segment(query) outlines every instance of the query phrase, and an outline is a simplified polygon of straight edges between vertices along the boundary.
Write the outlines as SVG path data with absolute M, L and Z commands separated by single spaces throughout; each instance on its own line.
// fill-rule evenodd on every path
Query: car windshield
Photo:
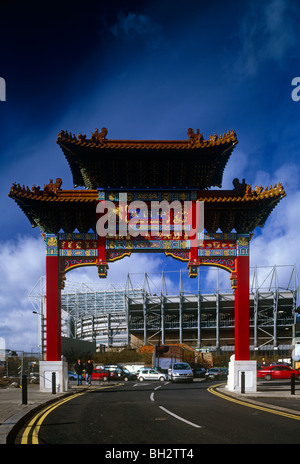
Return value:
M 175 370 L 186 370 L 190 369 L 189 365 L 185 364 L 174 364 L 174 366 L 173 366 Z

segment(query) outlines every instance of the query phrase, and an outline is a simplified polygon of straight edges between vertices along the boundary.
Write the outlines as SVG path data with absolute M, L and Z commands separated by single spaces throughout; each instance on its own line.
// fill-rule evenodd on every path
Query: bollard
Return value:
M 295 375 L 293 372 L 291 375 L 291 395 L 295 395 Z
M 245 373 L 243 370 L 241 373 L 241 393 L 244 394 L 245 392 Z
M 22 375 L 22 404 L 27 404 L 27 377 L 26 375 Z
M 56 373 L 54 372 L 52 372 L 52 394 L 56 394 Z

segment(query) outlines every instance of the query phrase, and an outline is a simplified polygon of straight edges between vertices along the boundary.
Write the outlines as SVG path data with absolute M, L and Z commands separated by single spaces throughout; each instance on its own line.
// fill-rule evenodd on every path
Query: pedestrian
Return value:
M 74 367 L 77 375 L 77 385 L 82 385 L 82 377 L 83 367 L 84 367 L 79 358 L 78 360 Z
M 91 382 L 93 370 L 93 364 L 91 360 L 88 360 L 85 367 L 86 373 L 86 381 L 89 386 L 91 385 Z

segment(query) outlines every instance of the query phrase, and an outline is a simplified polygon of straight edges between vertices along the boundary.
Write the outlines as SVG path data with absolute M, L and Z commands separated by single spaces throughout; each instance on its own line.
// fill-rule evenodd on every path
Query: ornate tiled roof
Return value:
M 98 193 L 97 189 L 85 190 L 61 190 L 62 183 L 61 179 L 57 179 L 55 183 L 51 182 L 42 188 L 34 186 L 31 188 L 14 184 L 11 189 L 9 195 L 20 207 L 26 215 L 33 226 L 39 226 L 42 232 L 56 233 L 62 230 L 66 232 L 73 232 L 76 228 L 80 232 L 96 231 L 96 204 L 98 200 Z M 284 187 L 279 183 L 265 188 L 256 186 L 253 190 L 249 185 L 234 179 L 234 190 L 223 190 L 198 191 L 197 199 L 204 202 L 205 212 L 205 229 L 209 232 L 215 232 L 219 229 L 223 232 L 230 232 L 234 229 L 239 233 L 245 233 L 252 232 L 258 226 L 263 226 L 271 212 L 274 208 L 285 195 Z
M 207 232 L 215 232 L 219 229 L 223 232 L 230 232 L 234 230 L 239 233 L 252 233 L 257 226 L 263 226 L 272 210 L 285 195 L 284 189 L 280 183 L 265 188 L 256 186 L 253 190 L 244 180 L 241 184 L 238 179 L 233 179 L 233 190 L 207 190 L 212 186 L 221 186 L 223 171 L 234 147 L 237 143 L 236 135 L 233 130 L 218 137 L 214 135 L 205 140 L 199 130 L 188 129 L 186 140 L 169 141 L 113 140 L 107 139 L 107 129 L 93 132 L 89 139 L 84 135 L 75 136 L 65 131 L 60 131 L 57 142 L 62 149 L 71 169 L 75 186 L 84 186 L 86 190 L 62 190 L 62 179 L 52 180 L 42 188 L 38 186 L 28 187 L 13 184 L 9 196 L 16 201 L 31 223 L 32 227 L 38 226 L 42 232 L 57 233 L 62 230 L 67 233 L 77 231 L 82 232 L 96 231 L 96 205 L 99 197 L 97 189 L 138 192 L 144 190 L 154 197 L 162 190 L 170 192 L 170 198 L 177 192 L 192 192 L 193 198 L 204 202 L 205 228 Z
M 199 130 L 187 129 L 187 140 L 113 140 L 107 139 L 107 129 L 103 128 L 100 132 L 96 129 L 89 139 L 83 134 L 76 136 L 66 131 L 60 131 L 57 142 L 62 149 L 71 169 L 74 187 L 83 186 L 90 189 L 103 188 L 162 188 L 187 188 L 206 189 L 217 186 L 221 187 L 224 169 L 235 146 L 238 142 L 233 130 L 219 136 L 213 135 L 206 141 Z

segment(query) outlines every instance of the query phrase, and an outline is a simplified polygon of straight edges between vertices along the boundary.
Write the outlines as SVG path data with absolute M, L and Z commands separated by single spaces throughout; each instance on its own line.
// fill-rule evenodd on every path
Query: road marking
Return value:
M 187 424 L 192 426 L 196 428 L 202 428 L 201 426 L 193 423 L 173 413 L 162 406 L 159 406 L 160 410 L 161 409 L 172 416 L 181 421 L 187 423 Z
M 224 383 L 220 384 L 218 384 L 208 388 L 207 391 L 228 401 L 230 401 L 247 407 L 278 415 L 288 418 L 294 419 L 299 421 L 300 420 L 300 416 L 273 409 L 266 407 L 261 406 L 247 402 L 239 400 L 218 392 L 214 390 L 216 388 L 222 385 L 224 385 Z
M 43 410 L 34 416 L 34 418 L 30 421 L 26 427 L 21 440 L 21 444 L 28 444 L 28 440 L 29 434 L 31 430 L 34 425 L 39 419 L 43 414 L 46 418 L 46 413 L 49 412 L 57 407 L 62 404 L 72 399 L 84 394 L 86 392 L 80 392 L 56 403 L 55 406 L 52 405 Z M 35 440 L 37 439 L 35 436 Z M 34 429 L 33 432 L 34 434 Z
M 59 406 L 65 403 L 70 400 L 82 395 L 88 393 L 92 391 L 110 388 L 121 385 L 123 384 L 114 384 L 116 385 L 104 386 L 99 388 L 95 388 L 83 391 L 72 395 L 60 401 L 55 403 L 55 405 L 51 405 L 43 409 L 42 411 L 35 415 L 25 428 L 25 430 L 22 435 L 21 444 L 28 444 L 29 436 L 32 429 L 31 444 L 39 444 L 38 438 L 38 434 L 42 423 L 49 413 L 51 412 Z
M 140 382 L 133 385 L 133 387 L 141 386 L 145 385 L 144 386 L 150 385 L 150 383 L 147 383 L 143 381 L 144 382 Z
M 155 401 L 154 398 L 154 392 L 152 392 L 150 396 L 151 401 Z

